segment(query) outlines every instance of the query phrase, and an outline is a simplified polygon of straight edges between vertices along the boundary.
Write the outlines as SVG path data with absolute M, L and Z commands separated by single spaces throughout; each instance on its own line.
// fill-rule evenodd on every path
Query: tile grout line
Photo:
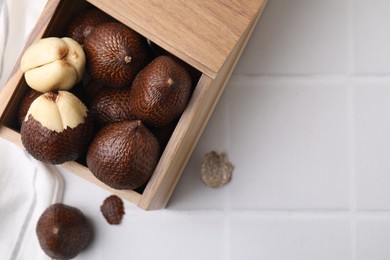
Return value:
M 225 208 L 224 206 L 225 215 L 224 219 L 225 223 L 225 246 L 224 259 L 227 260 L 231 260 L 231 239 L 232 241 L 231 234 L 231 215 L 232 209 L 230 193 L 230 187 L 228 183 L 225 190 Z M 231 151 L 231 140 L 230 123 L 230 119 L 229 115 L 231 115 L 230 111 L 231 107 L 232 106 L 224 105 L 227 107 L 224 109 L 225 125 L 225 134 L 224 139 L 225 137 L 225 143 L 227 144 L 225 153 L 226 152 L 229 160 L 231 160 L 230 156 L 227 152 Z M 232 178 L 234 178 L 234 169 Z
M 270 209 L 250 209 L 246 208 L 236 209 L 229 211 L 225 209 L 218 210 L 220 209 L 213 210 L 209 209 L 183 210 L 179 210 L 167 208 L 164 212 L 164 216 L 169 217 L 178 217 L 188 215 L 192 215 L 203 216 L 207 215 L 214 216 L 219 216 L 240 217 L 245 214 L 249 217 L 264 218 L 270 217 L 285 218 L 294 217 L 301 218 L 299 217 L 318 218 L 337 218 L 350 219 L 351 215 L 352 209 L 342 209 L 338 210 L 332 209 L 288 209 L 284 210 Z M 356 220 L 365 218 L 390 219 L 390 210 L 356 210 L 354 214 Z M 149 211 L 146 212 L 139 209 L 128 209 L 126 214 L 134 216 L 139 216 L 145 214 L 153 215 L 154 214 L 161 214 L 161 210 Z
M 349 100 L 348 104 L 349 108 L 349 126 L 350 124 L 349 131 L 350 136 L 349 139 L 349 170 L 350 174 L 349 178 L 350 200 L 350 211 L 351 233 L 351 237 L 352 259 L 355 260 L 357 259 L 356 253 L 357 247 L 357 182 L 356 177 L 357 179 L 356 172 L 356 147 L 355 143 L 356 138 L 355 123 L 354 98 L 354 88 L 351 82 L 349 82 L 349 91 L 348 95 Z
M 355 117 L 355 101 L 354 103 L 355 92 L 352 78 L 354 78 L 355 68 L 355 59 L 354 55 L 355 51 L 355 45 L 354 41 L 355 37 L 355 4 L 354 0 L 349 0 L 348 3 L 348 24 L 348 66 L 347 75 L 349 79 L 348 82 L 348 109 L 349 131 L 349 171 L 350 177 L 349 181 L 350 197 L 350 224 L 351 246 L 351 260 L 357 260 L 357 191 L 356 153 L 356 140 Z
M 346 75 L 350 78 L 356 77 L 373 78 L 379 78 L 388 77 L 389 75 L 364 74 L 358 75 L 355 74 L 355 40 L 354 42 L 355 36 L 355 25 L 354 27 L 355 19 L 355 14 L 354 16 L 355 9 L 355 5 L 354 0 L 349 0 L 348 3 L 349 6 L 348 11 L 349 9 L 348 18 L 348 42 L 347 46 L 348 46 L 347 54 L 348 60 L 347 71 Z
M 373 80 L 390 80 L 390 74 L 354 74 L 354 65 L 348 65 L 348 69 L 345 73 L 335 74 L 330 73 L 318 74 L 295 74 L 291 75 L 287 74 L 241 74 L 243 73 L 238 74 L 234 74 L 231 79 L 232 81 L 245 80 L 263 79 L 276 80 L 288 80 L 292 79 L 305 80 L 341 80 L 350 79 Z M 348 50 L 349 54 L 350 57 L 352 55 L 352 51 Z M 353 64 L 353 57 L 351 57 L 352 61 L 348 62 Z M 350 45 L 353 46 L 353 44 Z M 348 48 L 351 49 L 351 47 Z

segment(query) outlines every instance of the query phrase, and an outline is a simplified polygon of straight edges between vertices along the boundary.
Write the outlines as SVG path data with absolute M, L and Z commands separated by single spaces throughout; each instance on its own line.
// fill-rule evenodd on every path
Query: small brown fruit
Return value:
M 136 189 L 145 183 L 152 174 L 159 160 L 159 144 L 157 140 L 149 130 L 138 120 L 134 121 L 126 121 L 110 124 L 101 129 L 96 135 L 89 148 L 87 155 L 87 163 L 88 167 L 95 176 L 104 183 L 115 189 Z
M 70 259 L 76 257 L 80 252 L 86 248 L 92 238 L 92 227 L 82 212 L 78 209 L 61 203 L 57 203 L 50 206 L 43 212 L 39 219 L 36 227 L 36 231 L 40 246 L 47 255 L 55 259 Z
M 104 201 L 100 208 L 103 215 L 107 222 L 112 225 L 116 225 L 120 224 L 123 216 L 125 214 L 123 202 L 119 197 L 115 195 L 110 195 L 112 196 L 107 197 Z
M 147 48 L 146 40 L 139 34 L 126 26 L 118 22 L 99 24 L 86 38 L 84 44 L 84 49 L 86 53 L 88 62 L 88 68 L 90 73 L 93 78 L 100 81 L 105 85 L 115 88 L 121 88 L 130 85 L 136 75 L 147 63 L 149 59 L 149 52 Z
M 129 98 L 130 90 L 126 88 L 124 89 L 102 88 L 98 92 L 93 99 L 91 103 L 91 114 L 99 125 L 102 126 L 106 125 L 110 123 L 123 121 L 126 120 L 131 120 L 136 118 L 132 114 L 132 110 L 130 105 Z
M 155 59 L 138 74 L 131 87 L 130 102 L 135 116 L 144 122 L 158 127 L 167 125 L 182 114 L 188 102 L 191 91 L 191 79 L 187 71 L 178 63 L 170 57 L 166 56 L 160 56 Z
M 60 164 L 64 162 L 78 159 L 84 153 L 92 135 L 92 121 L 88 115 L 87 107 L 74 95 L 66 91 L 59 91 L 58 94 L 50 92 L 41 95 L 33 101 L 21 126 L 21 136 L 22 142 L 27 151 L 35 158 L 46 163 L 56 164 Z
M 67 28 L 66 35 L 71 38 L 77 41 L 78 43 L 83 44 L 86 37 L 94 30 L 96 26 L 103 23 L 115 21 L 114 19 L 105 13 L 100 10 L 96 8 L 90 8 L 92 9 L 85 10 L 78 14 L 72 19 Z
M 150 48 L 155 55 L 156 56 L 169 56 L 182 65 L 187 71 L 191 77 L 193 86 L 192 87 L 194 88 L 199 80 L 202 74 L 201 72 L 187 63 L 175 56 L 171 53 L 162 48 L 153 42 L 149 40 L 147 40 L 147 42 Z

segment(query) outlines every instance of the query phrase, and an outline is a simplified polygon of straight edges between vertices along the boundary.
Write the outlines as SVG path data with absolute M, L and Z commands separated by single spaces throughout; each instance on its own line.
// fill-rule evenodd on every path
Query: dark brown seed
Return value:
M 88 69 L 92 77 L 107 86 L 115 88 L 120 88 L 129 86 L 139 71 L 146 65 L 149 60 L 149 52 L 145 38 L 133 30 L 120 23 L 106 23 L 97 26 L 84 41 L 84 48 L 88 62 Z
M 130 105 L 129 99 L 130 89 L 124 89 L 102 88 L 98 92 L 93 99 L 90 110 L 92 115 L 96 121 L 99 126 L 104 126 L 110 123 L 118 122 L 126 120 L 136 119 L 132 113 L 132 109 Z
M 160 56 L 155 59 L 140 72 L 135 79 L 131 87 L 130 100 L 134 115 L 139 119 L 148 124 L 159 127 L 167 125 L 182 114 L 188 102 L 191 91 L 191 79 L 188 73 L 182 66 L 169 56 Z
M 107 197 L 104 201 L 100 208 L 103 215 L 109 224 L 116 225 L 120 224 L 123 216 L 125 214 L 123 202 L 119 197 L 115 195 L 110 195 L 112 196 Z
M 114 19 L 105 13 L 100 10 L 96 8 L 85 10 L 78 14 L 72 19 L 67 28 L 66 36 L 72 38 L 82 45 L 86 37 L 94 30 L 96 26 L 103 23 L 115 21 Z
M 135 189 L 143 185 L 150 177 L 153 173 L 159 159 L 159 152 L 160 148 L 157 139 L 153 135 L 138 119 L 134 121 L 126 121 L 110 124 L 104 127 L 97 133 L 88 150 L 87 157 L 87 163 L 88 167 L 95 176 L 104 183 L 115 189 Z
M 70 259 L 76 257 L 81 251 L 85 249 L 91 240 L 93 235 L 92 228 L 89 222 L 82 212 L 77 208 L 65 205 L 65 204 L 58 203 L 52 205 L 45 210 L 40 217 L 37 223 L 36 229 L 36 233 L 41 247 L 46 254 L 52 258 L 57 259 Z

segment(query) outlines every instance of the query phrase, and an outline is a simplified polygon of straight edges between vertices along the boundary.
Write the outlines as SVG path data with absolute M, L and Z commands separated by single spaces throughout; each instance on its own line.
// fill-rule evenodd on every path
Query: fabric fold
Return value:
M 48 166 L 35 160 L 23 150 L 11 143 L 5 140 L 0 138 L 0 156 L 1 160 L 0 169 L 0 228 L 1 232 L 0 239 L 0 259 L 49 259 L 40 248 L 35 232 L 36 224 L 42 212 L 53 203 L 62 201 L 63 189 L 63 181 L 61 175 L 54 166 Z

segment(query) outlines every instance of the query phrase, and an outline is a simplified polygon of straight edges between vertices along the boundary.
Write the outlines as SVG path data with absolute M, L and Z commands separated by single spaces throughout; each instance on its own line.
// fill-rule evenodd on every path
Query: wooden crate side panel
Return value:
M 199 84 L 203 84 L 197 93 L 194 93 L 193 103 L 189 103 L 188 114 L 183 114 L 181 121 L 178 125 L 183 127 L 183 129 L 178 128 L 173 137 L 172 144 L 172 148 L 164 152 L 162 159 L 157 167 L 156 171 L 142 195 L 139 207 L 148 210 L 164 208 L 168 202 L 187 162 L 211 115 L 244 49 L 258 21 L 265 6 L 265 2 L 264 5 L 247 30 L 231 54 L 215 80 L 203 75 Z

